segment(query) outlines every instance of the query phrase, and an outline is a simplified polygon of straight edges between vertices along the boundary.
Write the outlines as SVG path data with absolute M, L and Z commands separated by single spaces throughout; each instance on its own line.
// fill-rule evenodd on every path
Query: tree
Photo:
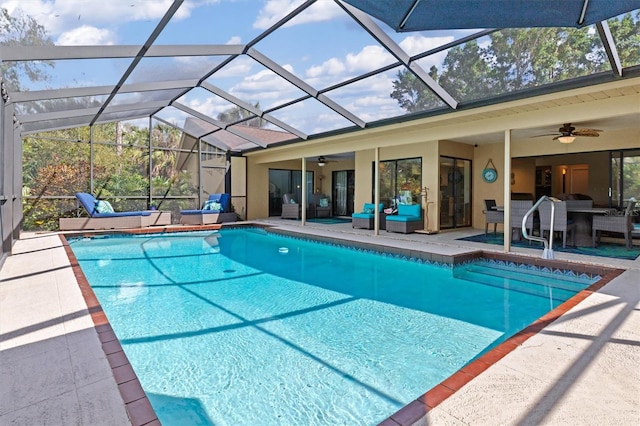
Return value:
M 489 71 L 489 64 L 483 59 L 483 52 L 476 40 L 472 41 L 461 46 L 456 46 L 449 51 L 444 61 L 443 72 L 438 82 L 446 90 L 455 98 L 460 99 L 475 99 L 483 97 L 490 93 L 491 89 L 489 80 L 485 78 Z
M 247 110 L 238 106 L 234 106 L 218 114 L 217 119 L 225 123 L 231 123 L 242 122 L 240 124 L 251 127 L 261 128 L 266 127 L 267 121 L 260 117 L 255 116 L 254 114 Z M 258 109 L 260 109 L 260 105 L 258 101 L 253 106 Z
M 463 102 L 500 95 L 608 70 L 610 66 L 598 35 L 587 28 L 510 28 L 492 33 L 489 37 L 490 43 L 480 46 L 476 40 L 451 48 L 443 61 L 442 70 L 431 67 L 430 76 L 456 99 Z M 417 112 L 435 108 L 442 104 L 429 89 L 408 70 L 398 72 L 391 95 L 401 107 L 409 112 Z M 623 66 L 636 65 L 640 60 L 640 12 L 625 14 L 621 19 L 613 18 L 608 21 L 614 35 Z
M 413 73 L 407 69 L 403 69 L 397 73 L 397 80 L 392 81 L 394 89 L 390 95 L 392 98 L 397 100 L 401 107 L 410 113 L 417 112 L 438 107 L 443 105 L 442 101 L 419 79 Z M 437 71 L 436 67 L 432 67 L 430 75 L 435 81 L 437 78 Z
M 51 46 L 54 44 L 46 34 L 45 28 L 30 16 L 17 12 L 12 17 L 5 8 L 0 8 L 0 45 L 5 46 Z M 49 79 L 46 69 L 53 67 L 52 62 L 46 61 L 20 61 L 18 62 L 0 62 L 0 73 L 3 79 L 12 91 L 20 91 L 22 88 L 20 83 L 21 77 L 25 77 L 32 81 L 45 81 Z

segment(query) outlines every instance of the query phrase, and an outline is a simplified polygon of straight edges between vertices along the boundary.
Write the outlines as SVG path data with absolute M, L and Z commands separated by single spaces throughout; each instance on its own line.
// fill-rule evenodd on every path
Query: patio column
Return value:
M 378 206 L 380 202 L 379 185 L 379 147 L 375 147 L 374 170 L 374 235 L 378 237 L 380 225 L 379 227 L 380 214 Z
M 302 168 L 301 166 L 302 171 L 301 186 L 302 190 L 301 201 L 301 221 L 302 227 L 306 225 L 307 198 L 307 193 L 306 170 L 306 158 L 302 156 L 301 162 L 302 160 Z
M 511 182 L 510 178 L 511 174 L 511 129 L 505 130 L 504 149 L 504 173 L 503 177 L 504 193 L 504 221 L 503 225 L 504 229 L 504 252 L 509 252 L 511 248 L 511 212 L 511 195 Z

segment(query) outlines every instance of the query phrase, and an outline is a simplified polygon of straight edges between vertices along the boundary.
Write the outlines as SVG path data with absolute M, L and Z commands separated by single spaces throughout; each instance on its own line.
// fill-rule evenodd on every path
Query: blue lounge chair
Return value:
M 202 208 L 198 210 L 182 210 L 181 213 L 180 223 L 190 225 L 199 225 L 220 223 L 229 222 L 235 222 L 237 217 L 235 212 L 231 212 L 230 205 L 230 194 L 223 193 L 221 194 L 210 194 L 209 198 L 204 204 Z
M 60 230 L 90 230 L 105 229 L 128 228 L 138 228 L 150 226 L 152 219 L 152 213 L 148 211 L 115 212 L 109 203 L 103 200 L 97 200 L 93 195 L 83 192 L 78 192 L 75 195 L 80 204 L 88 213 L 89 217 L 69 218 L 60 218 L 59 223 Z

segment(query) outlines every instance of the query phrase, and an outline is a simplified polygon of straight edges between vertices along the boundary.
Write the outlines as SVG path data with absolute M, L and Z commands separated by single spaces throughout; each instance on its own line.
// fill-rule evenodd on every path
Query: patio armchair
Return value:
M 356 228 L 367 229 L 369 230 L 374 229 L 375 211 L 375 204 L 371 203 L 364 203 L 362 211 L 357 213 L 352 213 L 352 228 Z M 386 228 L 385 223 L 385 218 L 386 216 L 383 212 L 383 205 L 381 202 L 378 206 L 379 216 L 379 229 L 383 230 Z
M 496 200 L 485 200 L 485 205 L 486 209 L 484 210 L 486 223 L 485 224 L 485 238 L 487 237 L 489 224 L 493 224 L 494 229 L 493 231 L 495 235 L 497 232 L 497 224 L 504 224 L 504 212 L 496 210 Z
M 408 234 L 424 228 L 421 208 L 420 204 L 413 204 L 409 205 L 405 204 L 398 204 L 398 211 L 397 215 L 388 215 L 386 218 L 386 232 L 394 232 Z
M 293 194 L 289 193 L 285 193 L 282 198 L 282 208 L 281 219 L 301 219 L 302 216 L 301 211 L 301 205 Z M 307 209 L 307 218 L 315 218 L 315 210 L 308 202 Z
M 592 226 L 592 244 L 595 248 L 599 242 L 601 232 L 616 233 L 624 234 L 626 249 L 632 249 L 632 239 L 634 231 L 634 227 L 632 221 L 632 213 L 636 204 L 636 200 L 632 197 L 628 202 L 624 215 L 614 215 L 594 216 Z
M 331 217 L 332 213 L 332 207 L 331 202 L 328 196 L 323 194 L 317 193 L 313 195 L 313 200 L 310 206 L 314 211 L 314 216 L 318 218 L 323 217 Z
M 62 218 L 59 219 L 59 227 L 60 231 L 79 230 L 120 229 L 129 228 L 140 228 L 152 225 L 152 211 L 136 211 L 116 212 L 108 201 L 96 199 L 92 194 L 78 191 L 75 195 L 79 203 L 90 217 Z
M 237 218 L 236 213 L 231 211 L 231 198 L 230 194 L 224 193 L 219 194 L 210 194 L 208 199 L 203 205 L 201 209 L 193 210 L 182 210 L 181 213 L 180 223 L 186 225 L 198 225 L 213 224 L 229 222 L 235 222 Z
M 567 234 L 570 233 L 572 238 L 572 245 L 575 245 L 575 241 L 576 225 L 572 221 L 568 220 L 567 213 L 567 204 L 565 200 L 560 202 L 555 202 L 554 219 L 554 232 L 561 232 L 563 237 L 563 248 L 566 247 Z M 539 205 L 540 225 L 540 235 L 544 237 L 544 233 L 550 231 L 551 213 L 551 201 L 546 201 Z

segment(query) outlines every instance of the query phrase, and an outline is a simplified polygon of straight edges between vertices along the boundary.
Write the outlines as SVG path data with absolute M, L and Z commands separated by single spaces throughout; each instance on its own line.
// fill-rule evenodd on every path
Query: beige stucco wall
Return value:
M 608 118 L 640 111 L 640 78 L 593 87 L 587 87 L 556 94 L 552 94 L 438 116 L 365 129 L 359 131 L 248 153 L 247 178 L 248 218 L 266 217 L 268 210 L 268 168 L 300 169 L 302 157 L 308 158 L 308 170 L 318 166 L 311 163 L 319 156 L 347 152 L 355 152 L 354 162 L 356 191 L 355 202 L 356 211 L 365 202 L 371 201 L 371 167 L 376 147 L 380 147 L 380 160 L 419 157 L 423 158 L 423 186 L 430 188 L 430 223 L 435 224 L 437 219 L 438 157 L 442 155 L 471 159 L 473 163 L 472 225 L 476 228 L 484 228 L 483 200 L 489 198 L 496 199 L 500 205 L 504 201 L 505 177 L 510 182 L 510 176 L 505 176 L 504 137 L 495 138 L 495 134 L 503 135 L 507 129 L 521 129 Z M 535 166 L 539 164 L 543 155 L 572 154 L 612 149 L 640 148 L 640 134 L 636 131 L 603 132 L 599 138 L 579 138 L 572 144 L 560 144 L 549 137 L 513 139 L 510 144 L 511 158 L 510 164 L 516 183 L 508 186 L 512 192 L 535 193 Z M 589 165 L 589 182 L 604 182 L 608 163 L 599 159 L 582 159 L 566 156 L 558 161 Z M 498 180 L 493 183 L 485 183 L 481 173 L 490 158 L 498 170 Z M 330 163 L 320 172 L 325 176 L 320 191 L 327 192 L 330 187 L 329 170 L 335 166 Z M 471 143 L 448 142 L 462 137 L 474 137 L 478 147 Z M 600 94 L 605 90 L 613 97 L 605 98 Z M 558 185 L 554 171 L 554 188 Z

